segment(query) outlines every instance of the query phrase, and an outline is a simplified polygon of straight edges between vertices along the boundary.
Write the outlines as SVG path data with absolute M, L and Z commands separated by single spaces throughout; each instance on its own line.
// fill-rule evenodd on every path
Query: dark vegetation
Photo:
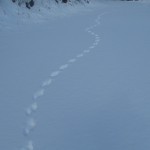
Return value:
M 24 5 L 29 9 L 35 5 L 35 0 L 12 0 L 13 3 L 17 3 L 19 6 Z M 57 3 L 68 3 L 73 1 L 71 0 L 51 0 L 54 1 Z M 88 3 L 91 1 L 89 0 L 75 0 L 78 2 L 84 2 Z

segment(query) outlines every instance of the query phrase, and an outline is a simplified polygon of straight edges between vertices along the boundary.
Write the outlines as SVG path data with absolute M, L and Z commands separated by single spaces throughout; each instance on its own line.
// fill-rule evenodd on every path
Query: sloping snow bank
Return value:
M 36 1 L 35 6 L 31 8 L 33 9 L 28 9 L 23 5 L 19 6 L 15 3 L 14 3 L 9 0 L 4 0 L 0 1 L 0 28 L 6 27 L 4 28 L 10 28 L 10 24 L 12 28 L 12 26 L 18 24 L 30 23 L 44 22 L 42 21 L 52 18 L 50 19 L 57 17 L 62 17 L 77 13 L 83 11 L 91 9 L 91 7 L 95 6 L 97 5 L 93 3 L 96 1 L 92 1 L 90 4 L 84 3 L 79 3 L 57 4 L 55 1 L 45 0 L 41 2 L 42 1 Z

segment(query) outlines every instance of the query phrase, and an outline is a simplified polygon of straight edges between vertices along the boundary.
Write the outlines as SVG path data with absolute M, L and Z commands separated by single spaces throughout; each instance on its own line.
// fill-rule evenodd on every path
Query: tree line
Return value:
M 16 3 L 20 6 L 24 4 L 25 4 L 25 6 L 29 9 L 34 6 L 36 1 L 39 1 L 37 0 L 12 0 L 13 3 Z M 69 3 L 74 2 L 84 2 L 88 3 L 91 1 L 89 0 L 50 0 L 48 1 L 53 1 L 57 3 L 68 3 L 71 2 Z

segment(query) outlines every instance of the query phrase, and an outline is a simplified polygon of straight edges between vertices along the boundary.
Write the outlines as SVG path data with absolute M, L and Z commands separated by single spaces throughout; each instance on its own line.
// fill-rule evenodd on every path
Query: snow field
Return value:
M 68 63 L 65 64 L 60 66 L 58 70 L 55 71 L 50 74 L 50 78 L 49 78 L 42 82 L 41 86 L 42 88 L 38 90 L 33 94 L 33 98 L 34 102 L 26 109 L 27 118 L 26 125 L 23 132 L 24 134 L 24 136 L 29 137 L 32 132 L 33 132 L 35 127 L 36 127 L 36 122 L 33 116 L 33 113 L 37 111 L 39 106 L 38 105 L 38 99 L 39 101 L 41 97 L 44 96 L 46 88 L 45 90 L 45 88 L 51 85 L 51 84 L 55 79 L 58 76 L 73 63 L 75 63 L 77 60 L 82 58 L 92 50 L 99 44 L 100 39 L 99 35 L 92 31 L 93 29 L 100 25 L 100 23 L 101 17 L 106 13 L 101 13 L 96 19 L 94 25 L 91 26 L 85 29 L 86 32 L 90 34 L 90 35 L 94 37 L 94 41 L 91 46 L 90 46 L 85 50 L 83 50 L 83 52 L 76 55 L 75 58 L 70 59 L 69 58 Z M 34 149 L 33 140 L 30 140 L 26 143 L 28 144 L 20 150 L 32 150 Z
M 51 20 L 43 24 L 31 25 L 27 26 L 23 23 L 21 28 L 18 30 L 21 21 L 19 17 L 25 19 L 21 12 L 17 19 L 11 8 L 5 13 L 1 9 L 0 12 L 4 14 L 0 22 L 0 26 L 1 56 L 0 94 L 1 104 L 1 111 L 0 115 L 1 121 L 0 131 L 1 135 L 0 141 L 0 149 L 7 150 L 11 149 L 20 150 L 47 150 L 51 149 L 56 150 L 97 150 L 102 149 L 107 150 L 111 149 L 120 150 L 142 150 L 140 149 L 149 150 L 150 146 L 149 142 L 150 136 L 149 128 L 150 120 L 149 114 L 150 102 L 150 96 L 149 92 L 150 88 L 150 71 L 149 50 L 150 46 L 149 41 L 150 38 L 149 29 L 150 24 L 149 17 L 150 12 L 149 5 L 135 1 L 130 2 L 124 1 L 116 1 L 110 2 L 102 1 L 108 5 L 106 9 L 110 13 L 101 20 L 103 10 L 98 6 L 100 10 L 93 9 L 90 13 L 86 13 L 82 15 L 72 16 L 51 22 Z M 33 21 L 41 21 L 37 14 L 33 14 L 34 8 L 28 16 Z M 98 16 L 93 25 L 85 29 L 85 27 L 92 23 L 95 16 Z M 18 25 L 13 25 L 18 18 Z M 89 34 L 84 35 L 83 29 Z M 44 10 L 41 10 L 41 19 L 43 14 Z M 10 20 L 9 15 L 13 17 Z M 9 20 L 13 22 L 6 22 Z M 67 29 L 64 28 L 69 25 Z M 62 37 L 66 34 L 65 38 Z M 49 17 L 45 12 L 46 16 Z

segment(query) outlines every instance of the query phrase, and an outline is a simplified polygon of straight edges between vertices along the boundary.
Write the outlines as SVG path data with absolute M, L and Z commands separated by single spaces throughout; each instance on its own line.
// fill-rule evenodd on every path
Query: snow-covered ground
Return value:
M 89 150 L 150 150 L 150 63 L 150 3 L 140 2 L 117 2 L 103 1 L 102 3 L 94 2 L 88 6 L 66 6 L 65 11 L 61 5 L 56 7 L 62 7 L 61 10 L 57 8 L 46 16 L 46 9 L 36 15 L 36 8 L 29 13 L 26 9 L 19 9 L 19 16 L 14 10 L 14 3 L 4 10 L 2 8 L 0 14 L 0 114 L 0 150 L 7 150 Z M 13 14 L 8 13 L 10 10 Z

